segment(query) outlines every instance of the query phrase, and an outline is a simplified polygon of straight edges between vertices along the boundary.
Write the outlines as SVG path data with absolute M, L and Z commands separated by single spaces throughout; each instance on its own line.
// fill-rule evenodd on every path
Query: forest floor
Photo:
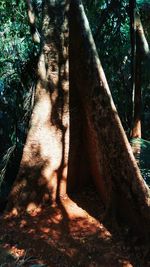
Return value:
M 55 267 L 125 267 L 146 267 L 150 266 L 150 255 L 148 247 L 141 244 L 137 244 L 136 238 L 130 240 L 129 234 L 125 234 L 125 228 L 123 232 L 115 226 L 107 227 L 102 223 L 103 209 L 98 196 L 93 188 L 88 188 L 85 192 L 73 196 L 72 199 L 66 197 L 62 200 L 61 204 L 54 207 L 46 207 L 42 210 L 37 210 L 29 214 L 23 215 L 20 217 L 12 217 L 6 214 L 1 217 L 0 224 L 0 267 L 17 267 L 21 266 L 34 267 L 40 267 L 44 266 Z

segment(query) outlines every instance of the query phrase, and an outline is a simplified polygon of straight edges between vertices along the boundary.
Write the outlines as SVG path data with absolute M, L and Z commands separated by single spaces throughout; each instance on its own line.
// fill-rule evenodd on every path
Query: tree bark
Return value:
M 144 61 L 144 58 L 148 58 L 148 60 L 150 56 L 150 52 L 148 43 L 145 36 L 142 24 L 140 19 L 140 15 L 136 12 L 135 18 L 135 22 L 136 44 L 136 52 L 134 58 L 135 63 L 134 74 L 134 90 L 133 109 L 133 121 L 131 137 L 134 138 L 141 138 L 141 122 L 142 102 L 142 97 L 141 88 L 142 84 L 141 80 L 142 76 L 142 72 L 141 65 L 143 59 Z
M 78 0 L 74 1 L 71 1 L 70 12 L 70 59 L 74 67 L 74 78 L 76 81 L 76 86 L 81 99 L 86 121 L 86 141 L 91 171 L 94 179 L 103 201 L 108 209 L 107 210 L 108 213 L 113 212 L 119 213 L 133 228 L 142 231 L 148 230 L 149 231 L 147 226 L 150 221 L 150 192 L 148 187 L 142 177 L 132 152 L 131 147 L 128 141 L 122 126 L 117 112 L 112 99 L 111 95 L 96 49 L 82 3 Z
M 67 13 L 68 6 L 66 1 L 50 1 L 44 1 L 43 10 L 43 28 L 42 26 L 43 41 L 41 45 L 41 53 L 39 59 L 37 72 L 39 78 L 36 87 L 34 109 L 31 117 L 30 128 L 28 134 L 18 175 L 9 198 L 7 209 L 11 210 L 15 207 L 15 213 L 20 212 L 22 210 L 26 210 L 29 212 L 38 206 L 47 203 L 55 203 L 58 196 L 66 194 L 66 184 L 68 165 L 69 141 L 69 92 L 68 69 L 68 26 L 66 13 Z
M 150 52 L 149 45 L 146 38 L 142 24 L 139 13 L 137 11 L 136 13 L 136 17 L 135 15 L 136 21 L 136 33 L 138 40 L 139 48 L 141 53 L 144 59 L 145 56 L 146 57 L 150 58 Z
M 131 131 L 132 131 L 133 122 L 134 110 L 134 102 L 135 84 L 135 71 L 136 65 L 135 67 L 136 49 L 136 22 L 135 18 L 136 12 L 136 0 L 130 0 L 129 3 L 129 8 L 130 26 L 130 31 L 131 49 L 131 89 L 129 103 L 130 101 L 129 110 L 129 117 L 131 118 L 130 121 L 130 134 L 132 135 Z
M 68 12 L 68 1 L 59 1 L 45 0 L 43 8 L 43 29 L 42 27 L 43 41 L 38 66 L 38 71 L 39 79 L 36 87 L 34 108 L 31 118 L 30 127 L 23 153 L 20 169 L 11 193 L 9 199 L 7 210 L 12 210 L 16 213 L 27 210 L 29 212 L 46 203 L 53 204 L 59 199 L 65 197 L 67 191 L 78 190 L 90 179 L 89 165 L 84 144 L 84 137 L 82 133 L 83 126 L 82 113 L 79 100 L 74 87 L 74 80 L 70 77 L 69 83 L 68 59 L 68 37 L 69 39 L 67 12 Z
M 28 18 L 30 27 L 30 31 L 32 36 L 32 39 L 34 43 L 40 43 L 40 35 L 37 29 L 36 24 L 36 18 L 34 10 L 32 3 L 32 1 L 30 0 L 26 0 L 28 13 Z
M 131 137 L 134 138 L 141 138 L 141 115 L 142 103 L 141 84 L 142 73 L 141 66 L 141 51 L 139 45 L 139 40 L 137 35 L 136 42 L 136 59 L 135 74 L 135 83 L 134 100 L 134 106 L 133 123 L 132 132 Z
M 69 76 L 70 82 L 70 92 L 69 94 L 68 71 L 68 28 L 66 14 L 68 7 L 66 2 L 49 0 L 44 3 L 43 34 L 44 38 L 38 65 L 39 80 L 37 84 L 34 107 L 31 121 L 31 125 L 26 142 L 19 172 L 11 193 L 7 209 L 11 210 L 15 207 L 15 213 L 25 210 L 29 212 L 48 201 L 54 204 L 58 197 L 62 197 L 66 195 L 67 191 L 67 182 L 72 189 L 78 180 L 76 177 L 81 169 L 81 180 L 91 174 L 106 208 L 106 213 L 121 214 L 133 228 L 144 231 L 150 223 L 150 192 L 140 173 L 114 104 L 111 95 L 96 49 L 82 3 L 78 0 L 72 0 L 70 6 L 69 24 L 70 28 L 70 41 L 69 50 L 70 72 Z M 74 107 L 78 111 L 73 119 Z M 82 131 L 82 138 L 78 140 Z M 81 166 L 79 162 L 80 158 L 82 159 Z M 69 126 L 70 128 L 70 141 L 69 138 Z

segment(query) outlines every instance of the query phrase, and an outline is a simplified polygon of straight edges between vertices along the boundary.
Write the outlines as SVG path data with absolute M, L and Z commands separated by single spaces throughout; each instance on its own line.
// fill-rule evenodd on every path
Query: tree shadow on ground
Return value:
M 46 266 L 68 267 L 72 266 L 99 267 L 136 266 L 150 266 L 142 261 L 142 254 L 141 259 L 137 258 L 133 250 L 124 243 L 123 239 L 117 232 L 112 234 L 101 222 L 100 218 L 102 214 L 103 207 L 95 200 L 94 190 L 93 195 L 89 192 L 86 191 L 86 193 L 80 194 L 80 206 L 85 207 L 85 209 L 81 208 L 73 201 L 68 197 L 63 198 L 60 204 L 54 207 L 45 206 L 41 211 L 35 210 L 29 214 L 25 214 L 21 216 L 13 217 L 7 214 L 3 218 L 0 222 L 0 226 L 1 246 L 6 249 L 9 249 L 14 256 L 21 251 L 23 256 L 26 253 L 34 258 L 36 263 L 46 264 Z M 87 212 L 88 206 L 96 212 L 99 213 L 99 220 L 92 216 Z M 78 200 L 78 196 L 74 195 L 74 199 Z M 31 266 L 29 262 L 24 266 Z

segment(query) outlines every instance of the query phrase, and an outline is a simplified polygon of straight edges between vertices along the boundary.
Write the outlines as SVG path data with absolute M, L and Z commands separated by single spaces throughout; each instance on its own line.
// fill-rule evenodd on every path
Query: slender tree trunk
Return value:
M 134 101 L 134 106 L 133 123 L 132 132 L 131 137 L 134 138 L 141 138 L 141 115 L 142 103 L 141 86 L 141 78 L 142 74 L 141 65 L 141 50 L 140 50 L 138 37 L 137 36 L 136 47 L 137 47 L 136 52 L 136 59 L 135 76 L 135 84 Z
M 130 145 L 125 134 L 112 99 L 111 95 L 95 46 L 89 26 L 81 1 L 75 0 L 77 1 L 71 1 L 70 12 L 70 62 L 72 62 L 71 71 L 74 67 L 74 78 L 76 81 L 76 87 L 81 99 L 86 121 L 86 141 L 91 171 L 94 179 L 103 201 L 108 208 L 108 212 L 118 213 L 131 225 L 139 230 L 143 231 L 149 227 L 145 227 L 150 221 L 150 192 L 141 175 L 132 152 Z
M 140 18 L 139 14 L 136 11 L 135 18 L 135 27 L 136 39 L 135 37 L 136 43 L 136 52 L 134 56 L 134 60 L 135 64 L 133 77 L 134 89 L 133 87 L 134 92 L 133 107 L 133 119 L 131 137 L 134 138 L 141 138 L 141 120 L 142 102 L 142 98 L 141 89 L 142 81 L 141 83 L 142 73 L 141 64 L 144 59 L 150 58 L 150 52 L 148 43 L 145 36 L 142 24 Z
M 136 0 L 130 0 L 129 3 L 129 8 L 130 26 L 130 31 L 131 49 L 131 89 L 129 103 L 130 101 L 129 110 L 129 116 L 127 117 L 130 117 L 130 130 L 132 130 L 132 126 L 134 113 L 134 103 L 135 85 L 135 71 L 136 65 L 135 67 L 136 49 L 136 22 L 135 18 L 136 10 Z
M 136 14 L 136 34 L 138 39 L 138 43 L 141 54 L 143 58 L 146 57 L 148 57 L 150 60 L 150 52 L 149 45 L 146 38 L 142 24 L 139 13 L 137 11 Z

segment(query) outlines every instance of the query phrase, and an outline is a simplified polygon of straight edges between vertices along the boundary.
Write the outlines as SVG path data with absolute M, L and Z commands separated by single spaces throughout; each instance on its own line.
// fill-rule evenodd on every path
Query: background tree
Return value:
M 132 134 L 132 138 L 141 138 L 141 122 L 142 102 L 142 94 L 141 89 L 142 83 L 141 78 L 142 80 L 142 70 L 141 66 L 142 62 L 145 58 L 149 59 L 150 55 L 150 52 L 148 43 L 145 36 L 142 24 L 140 19 L 140 15 L 139 15 L 136 10 L 135 17 L 135 30 L 134 28 L 135 34 L 135 45 L 134 43 L 135 48 L 132 48 L 136 51 L 134 52 L 133 71 L 134 71 L 133 78 L 134 87 L 133 95 L 134 99 L 133 100 L 133 121 Z

